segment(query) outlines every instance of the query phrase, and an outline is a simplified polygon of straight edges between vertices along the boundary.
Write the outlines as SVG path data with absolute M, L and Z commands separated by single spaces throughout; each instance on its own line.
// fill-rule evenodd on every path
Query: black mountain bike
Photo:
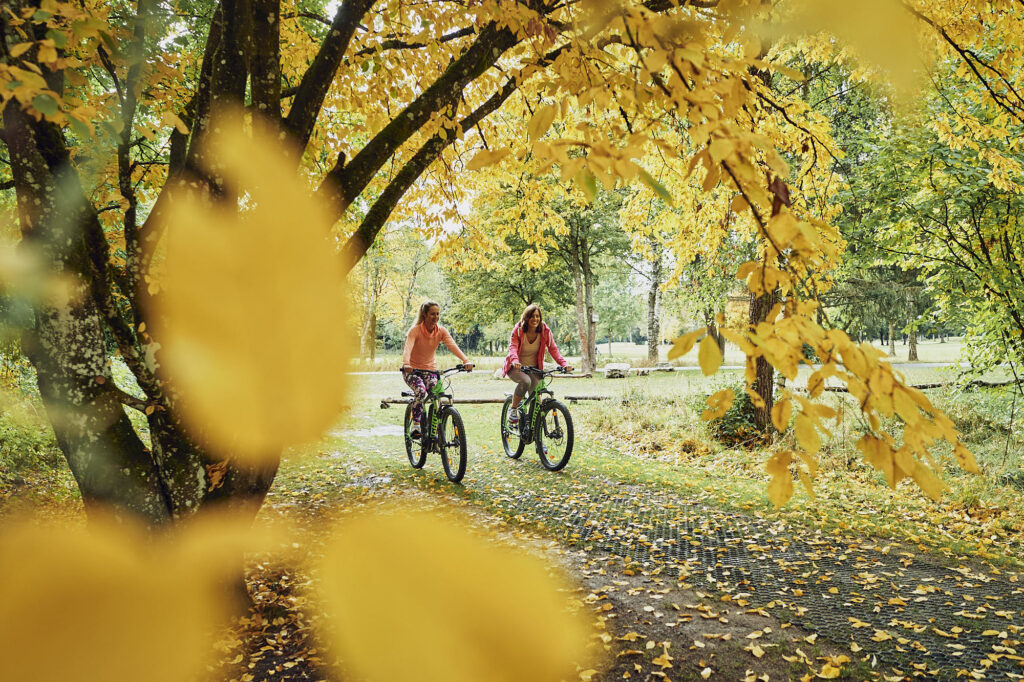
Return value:
M 550 471 L 559 471 L 567 465 L 571 457 L 574 441 L 573 422 L 568 408 L 553 397 L 553 393 L 548 389 L 549 379 L 553 374 L 566 372 L 562 367 L 546 371 L 524 366 L 521 371 L 541 375 L 541 379 L 534 391 L 523 400 L 519 408 L 524 412 L 517 426 L 509 425 L 513 396 L 507 392 L 501 415 L 501 439 L 505 453 L 509 458 L 519 459 L 528 443 L 534 442 L 542 465 Z
M 448 376 L 460 372 L 468 372 L 461 363 L 453 368 L 442 371 L 436 384 L 429 390 L 423 406 L 426 416 L 422 426 L 422 434 L 417 438 L 412 437 L 414 422 L 412 416 L 413 403 L 407 405 L 404 418 L 404 437 L 407 456 L 412 466 L 418 469 L 424 466 L 428 453 L 439 452 L 446 477 L 457 484 L 464 477 L 467 464 L 467 446 L 463 421 L 458 411 L 453 407 Z M 413 391 L 402 391 L 401 396 L 414 397 Z

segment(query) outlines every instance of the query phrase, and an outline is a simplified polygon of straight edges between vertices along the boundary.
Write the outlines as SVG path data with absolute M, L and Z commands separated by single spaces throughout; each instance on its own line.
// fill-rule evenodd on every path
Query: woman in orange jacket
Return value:
M 404 348 L 402 369 L 403 377 L 415 394 L 413 405 L 413 421 L 420 426 L 423 412 L 422 406 L 427 393 L 436 383 L 439 377 L 435 356 L 436 350 L 442 342 L 458 357 L 468 370 L 472 370 L 474 365 L 461 350 L 444 327 L 439 324 L 440 309 L 438 302 L 428 301 L 420 306 L 417 322 L 408 332 Z M 421 429 L 413 428 L 412 438 L 417 438 Z

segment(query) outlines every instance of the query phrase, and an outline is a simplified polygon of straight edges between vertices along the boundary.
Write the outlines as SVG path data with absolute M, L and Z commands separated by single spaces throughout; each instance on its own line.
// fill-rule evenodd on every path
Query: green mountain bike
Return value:
M 467 448 L 464 425 L 461 416 L 453 406 L 448 376 L 460 372 L 469 372 L 461 364 L 440 373 L 438 382 L 429 390 L 423 406 L 426 415 L 422 434 L 414 439 L 412 433 L 415 423 L 412 416 L 413 404 L 407 404 L 404 419 L 404 438 L 407 455 L 411 465 L 418 469 L 424 466 L 428 453 L 437 452 L 440 456 L 447 478 L 454 483 L 460 482 L 465 474 L 467 463 Z M 414 397 L 413 391 L 402 391 L 401 396 Z
M 501 415 L 501 439 L 505 453 L 509 458 L 519 459 L 528 443 L 534 442 L 542 465 L 550 471 L 559 471 L 568 464 L 573 450 L 574 438 L 573 422 L 568 408 L 556 399 L 548 388 L 550 378 L 553 374 L 566 372 L 562 367 L 546 371 L 524 366 L 521 371 L 541 375 L 541 379 L 533 392 L 523 400 L 519 408 L 524 412 L 517 427 L 509 424 L 513 395 L 507 392 Z

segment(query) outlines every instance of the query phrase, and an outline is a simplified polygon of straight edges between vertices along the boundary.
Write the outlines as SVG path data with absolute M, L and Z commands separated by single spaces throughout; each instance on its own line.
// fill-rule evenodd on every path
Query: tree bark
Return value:
M 593 356 L 590 352 L 590 347 L 587 341 L 588 330 L 586 300 L 582 272 L 578 226 L 572 226 L 571 265 L 576 297 L 576 317 L 581 353 L 581 367 L 584 373 L 593 373 L 594 367 Z
M 917 339 L 916 328 L 911 324 L 908 337 L 908 361 L 917 361 L 918 359 Z
M 660 318 L 660 312 L 661 292 L 660 288 L 662 276 L 662 259 L 659 251 L 655 259 L 651 264 L 651 274 L 648 292 L 648 314 L 647 337 L 648 361 L 652 365 L 659 362 Z
M 770 433 L 774 430 L 770 415 L 773 404 L 774 367 L 762 356 L 757 358 L 755 368 L 756 376 L 753 388 L 759 399 L 755 401 L 754 410 L 755 424 L 762 433 Z M 775 293 L 767 293 L 756 297 L 751 291 L 749 306 L 749 323 L 752 329 L 758 324 L 766 320 L 769 312 L 775 303 Z
M 587 326 L 587 334 L 585 338 L 591 373 L 596 369 L 596 331 L 597 323 L 595 319 L 595 309 L 593 299 L 594 285 L 595 287 L 594 276 L 590 256 L 590 251 L 586 233 L 589 228 L 585 226 L 581 229 L 580 249 L 581 265 L 585 304 L 585 311 Z
M 889 357 L 896 357 L 895 339 L 894 332 L 895 331 L 894 326 L 895 328 L 894 322 L 889 321 L 888 325 L 888 329 Z

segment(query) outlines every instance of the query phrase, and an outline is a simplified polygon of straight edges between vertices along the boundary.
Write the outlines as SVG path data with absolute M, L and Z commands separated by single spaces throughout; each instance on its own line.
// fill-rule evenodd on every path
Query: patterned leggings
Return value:
M 405 375 L 404 379 L 407 384 L 413 391 L 415 395 L 413 403 L 413 408 L 412 415 L 414 420 L 418 422 L 422 422 L 423 403 L 428 391 L 435 386 L 439 378 L 438 373 L 425 370 L 418 370 L 414 369 Z

